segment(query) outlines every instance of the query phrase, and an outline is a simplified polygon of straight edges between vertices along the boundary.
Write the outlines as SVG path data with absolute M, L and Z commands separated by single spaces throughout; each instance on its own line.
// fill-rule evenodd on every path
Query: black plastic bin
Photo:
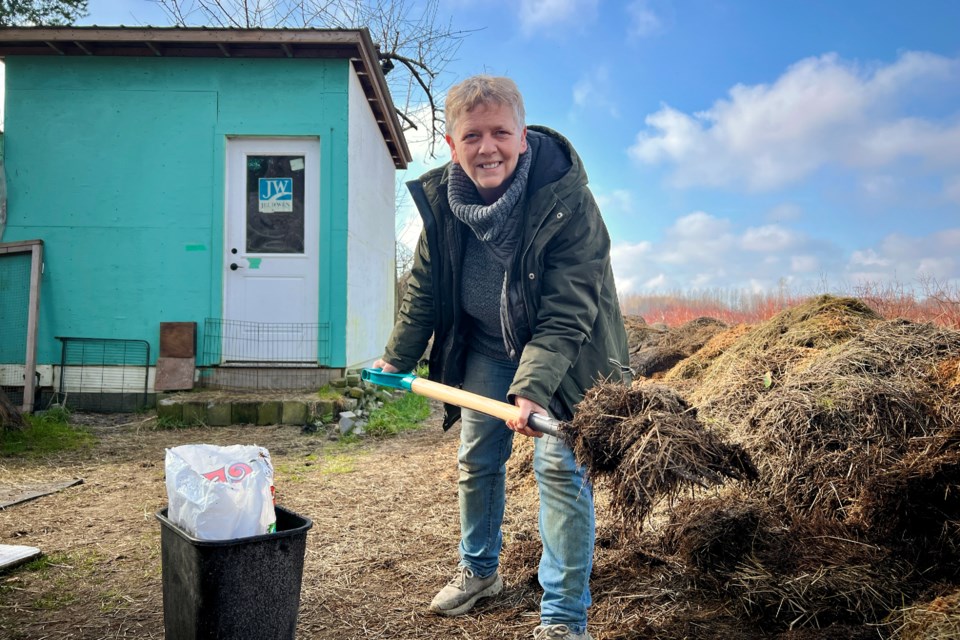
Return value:
M 160 510 L 156 515 L 161 524 L 162 579 L 165 638 L 169 640 L 293 640 L 295 636 L 306 544 L 306 534 L 313 524 L 310 519 L 276 506 L 277 533 L 227 540 L 203 540 L 192 537 L 167 518 L 167 508 Z

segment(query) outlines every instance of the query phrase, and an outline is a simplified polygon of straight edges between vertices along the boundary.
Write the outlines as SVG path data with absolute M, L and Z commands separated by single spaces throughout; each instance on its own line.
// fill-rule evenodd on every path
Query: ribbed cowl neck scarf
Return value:
M 451 163 L 448 181 L 448 201 L 454 215 L 471 229 L 477 238 L 483 242 L 504 266 L 510 266 L 519 238 L 515 232 L 520 216 L 513 214 L 525 191 L 530 168 L 532 155 L 529 149 L 519 156 L 512 182 L 505 193 L 495 202 L 488 205 L 484 203 L 473 182 L 459 164 Z

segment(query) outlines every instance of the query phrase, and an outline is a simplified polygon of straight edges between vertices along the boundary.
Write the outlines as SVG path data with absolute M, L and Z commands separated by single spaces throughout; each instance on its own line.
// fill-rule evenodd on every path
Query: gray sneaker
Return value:
M 461 565 L 456 576 L 434 598 L 430 606 L 431 611 L 446 616 L 455 616 L 463 614 L 473 607 L 479 599 L 499 594 L 503 588 L 502 580 L 497 572 L 485 578 L 477 578 L 470 568 Z
M 568 626 L 561 624 L 556 624 L 552 625 L 542 625 L 535 628 L 533 636 L 534 640 L 593 640 L 592 637 L 586 630 L 581 634 L 574 633 Z

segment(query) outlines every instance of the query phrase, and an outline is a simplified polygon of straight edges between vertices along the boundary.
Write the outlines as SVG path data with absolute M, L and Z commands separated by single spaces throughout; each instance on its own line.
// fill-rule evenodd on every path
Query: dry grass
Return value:
M 715 335 L 660 383 L 597 385 L 567 430 L 597 484 L 597 542 L 592 580 L 591 632 L 597 640 L 727 640 L 960 639 L 960 356 L 960 333 L 932 325 L 882 319 L 856 300 L 821 297 L 753 326 L 741 325 Z M 309 534 L 298 638 L 528 639 L 538 619 L 540 591 L 535 577 L 540 548 L 530 440 L 518 437 L 510 464 L 502 562 L 507 591 L 459 619 L 428 615 L 425 606 L 455 568 L 458 537 L 456 431 L 442 433 L 435 414 L 423 430 L 346 447 L 289 427 L 197 428 L 161 432 L 140 416 L 94 426 L 98 444 L 89 452 L 0 463 L 0 484 L 29 484 L 82 476 L 85 484 L 0 512 L 0 541 L 41 547 L 49 556 L 46 564 L 0 576 L 0 638 L 162 638 L 159 529 L 153 513 L 164 506 L 163 448 L 188 442 L 255 443 L 268 447 L 277 467 L 278 502 L 316 522 Z M 721 482 L 747 476 L 751 460 L 760 475 L 755 482 Z
M 163 464 L 164 448 L 192 442 L 261 444 L 269 449 L 277 470 L 278 503 L 315 521 L 308 540 L 298 632 L 300 638 L 527 638 L 537 623 L 538 595 L 526 585 L 509 586 L 503 597 L 478 608 L 476 615 L 451 620 L 428 614 L 425 605 L 454 572 L 459 534 L 456 493 L 456 432 L 443 434 L 435 415 L 424 429 L 389 439 L 345 447 L 291 427 L 224 427 L 156 431 L 147 424 L 96 427 L 98 446 L 83 456 L 66 455 L 37 462 L 5 461 L 0 468 L 0 483 L 78 476 L 86 480 L 82 485 L 0 512 L 0 537 L 5 542 L 40 547 L 53 562 L 37 571 L 23 568 L 0 578 L 0 637 L 15 639 L 64 638 L 163 638 L 158 521 L 153 514 L 166 505 Z M 511 499 L 505 523 L 508 545 L 515 545 L 536 530 L 536 516 L 527 499 Z
M 579 463 L 585 466 L 593 479 L 602 480 L 609 489 L 615 511 L 623 517 L 625 526 L 640 526 L 660 499 L 672 499 L 686 489 L 714 487 L 727 479 L 752 479 L 756 477 L 756 469 L 742 448 L 736 445 L 728 445 L 697 422 L 696 413 L 676 391 L 664 384 L 638 382 L 630 386 L 614 383 L 599 383 L 586 394 L 571 425 L 564 431 Z
M 895 615 L 895 620 L 899 625 L 898 635 L 903 640 L 960 640 L 960 590 L 954 590 L 928 601 L 919 603 L 901 610 Z

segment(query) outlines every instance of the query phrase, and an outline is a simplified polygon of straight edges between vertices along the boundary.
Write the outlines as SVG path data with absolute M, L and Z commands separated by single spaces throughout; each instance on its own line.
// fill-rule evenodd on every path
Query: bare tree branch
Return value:
M 383 65 L 388 84 L 406 129 L 422 130 L 430 135 L 429 153 L 433 156 L 435 147 L 443 138 L 442 100 L 448 86 L 447 66 L 454 60 L 462 40 L 472 31 L 454 29 L 451 20 L 444 21 L 439 14 L 439 0 L 154 0 L 174 25 L 182 26 L 210 26 L 238 28 L 367 28 L 378 46 L 381 60 L 399 63 L 395 66 Z

